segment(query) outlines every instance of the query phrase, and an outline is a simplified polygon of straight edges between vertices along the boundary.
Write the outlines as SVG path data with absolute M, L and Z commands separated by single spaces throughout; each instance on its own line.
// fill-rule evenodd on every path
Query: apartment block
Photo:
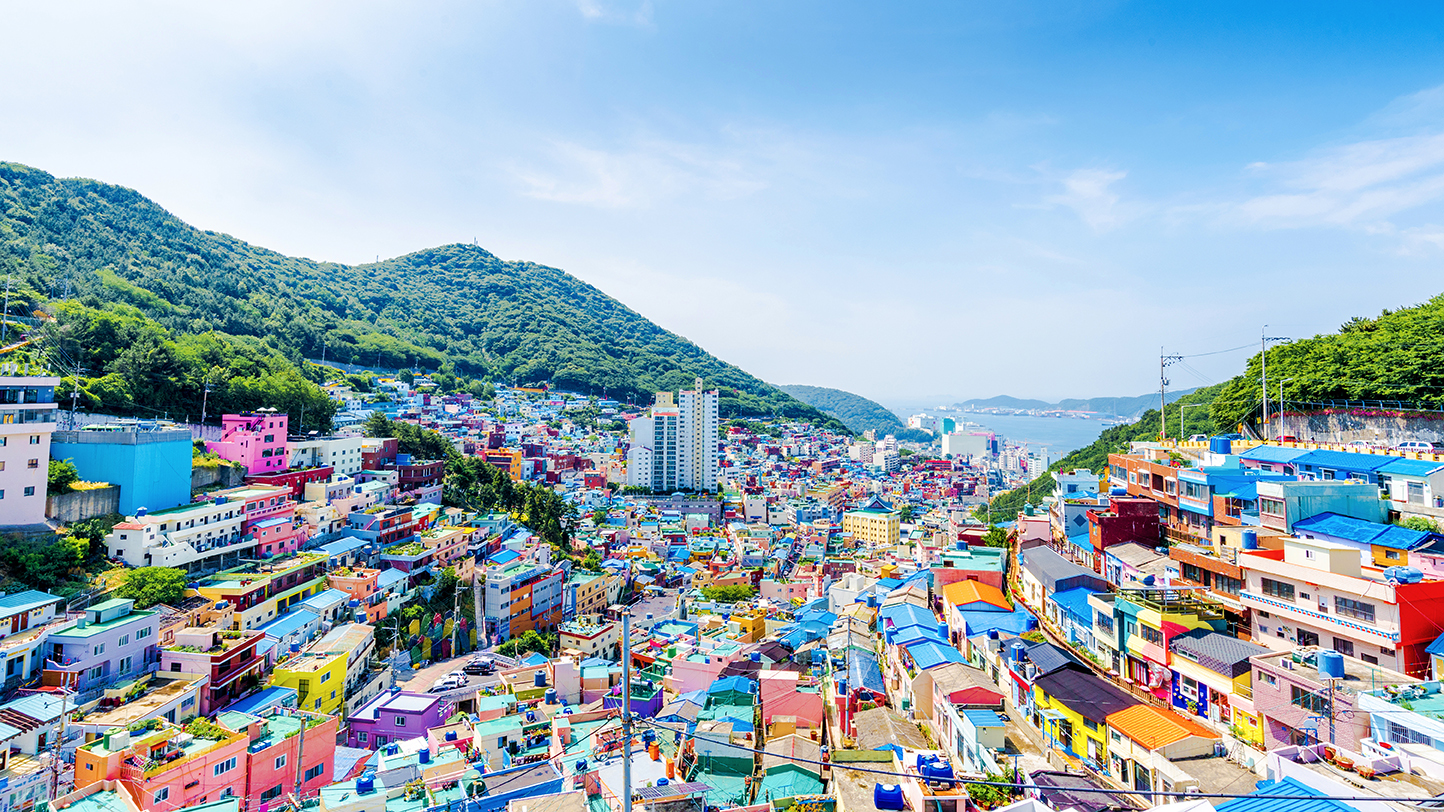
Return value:
M 81 480 L 112 483 L 120 487 L 118 511 L 124 515 L 133 515 L 141 508 L 157 511 L 188 504 L 191 500 L 192 438 L 189 429 L 160 421 L 127 420 L 111 424 L 90 425 L 75 431 L 58 431 L 53 436 L 51 453 L 55 459 L 73 461 Z
M 505 551 L 491 557 L 483 571 L 484 595 L 482 632 L 490 644 L 514 638 L 529 630 L 553 630 L 562 622 L 563 584 L 562 570 L 511 551 Z
M 256 412 L 224 415 L 222 419 L 222 440 L 206 442 L 207 450 L 233 462 L 242 464 L 248 474 L 271 473 L 285 470 L 289 464 L 287 452 L 287 428 L 289 416 L 272 409 L 263 409 Z
M 1444 581 L 1419 581 L 1420 573 L 1403 568 L 1364 566 L 1358 547 L 1322 539 L 1282 538 L 1283 549 L 1242 551 L 1236 558 L 1246 578 L 1240 601 L 1254 613 L 1253 641 L 1276 650 L 1318 646 L 1332 649 L 1372 665 L 1422 678 L 1429 673 L 1430 665 L 1426 649 L 1444 630 Z
M 159 612 L 134 610 L 134 600 L 112 599 L 85 609 L 85 616 L 73 625 L 50 634 L 45 675 L 48 683 L 57 677 L 64 686 L 83 692 L 102 687 L 118 680 L 138 676 L 154 668 L 159 661 Z
M 195 589 L 198 594 L 214 602 L 225 602 L 232 615 L 232 625 L 235 630 L 257 629 L 278 618 L 294 606 L 326 589 L 326 567 L 329 556 L 314 552 L 304 552 L 233 570 L 228 570 L 200 581 Z
M 337 475 L 350 477 L 360 472 L 363 466 L 362 448 L 364 440 L 361 436 L 340 437 L 336 436 L 320 437 L 292 437 L 288 441 L 288 468 L 301 468 L 331 467 Z
M 672 392 L 658 392 L 648 415 L 634 419 L 630 424 L 632 450 L 629 454 L 628 484 L 650 488 L 659 494 L 682 490 L 716 491 L 718 484 L 719 458 L 721 445 L 718 423 L 718 390 L 703 391 L 700 377 L 694 390 L 682 390 L 674 397 Z
M 45 523 L 45 503 L 52 434 L 55 426 L 57 406 L 53 391 L 60 381 L 59 377 L 28 377 L 0 376 L 0 526 L 36 525 Z
M 225 707 L 259 684 L 265 662 L 255 649 L 266 636 L 258 631 L 219 631 L 212 628 L 189 627 L 176 632 L 173 644 L 161 649 L 161 671 L 192 675 L 210 675 L 209 689 L 202 696 L 200 715 L 207 716 Z

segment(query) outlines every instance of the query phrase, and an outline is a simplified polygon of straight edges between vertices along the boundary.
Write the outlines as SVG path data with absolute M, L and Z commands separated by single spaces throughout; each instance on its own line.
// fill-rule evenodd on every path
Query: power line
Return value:
M 1228 349 L 1209 352 L 1185 355 L 1181 356 L 1183 358 L 1192 358 L 1203 357 L 1239 351 L 1245 349 L 1251 348 L 1253 345 L 1251 343 L 1237 347 Z

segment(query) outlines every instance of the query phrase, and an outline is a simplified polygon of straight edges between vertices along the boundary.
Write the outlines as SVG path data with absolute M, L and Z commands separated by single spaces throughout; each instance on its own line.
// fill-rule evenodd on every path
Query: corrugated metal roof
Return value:
M 1174 637 L 1170 642 L 1170 650 L 1198 662 L 1202 667 L 1231 679 L 1249 670 L 1249 657 L 1269 652 L 1266 647 L 1226 634 L 1208 630 L 1194 630 Z
M 1317 449 L 1300 456 L 1292 462 L 1296 465 L 1304 465 L 1360 471 L 1375 471 L 1397 459 L 1388 456 Z
M 1307 449 L 1292 448 L 1265 445 L 1252 448 L 1238 456 L 1242 459 L 1252 461 L 1272 463 L 1290 463 L 1302 455 L 1309 453 Z
M 1195 722 L 1151 706 L 1141 704 L 1107 715 L 1107 724 L 1129 738 L 1150 750 L 1155 750 L 1190 737 L 1219 738 L 1218 734 Z
M 22 611 L 26 611 L 62 601 L 59 597 L 35 590 L 28 590 L 20 592 L 12 593 L 0 597 L 0 614 L 14 614 Z
M 1347 540 L 1362 544 L 1376 544 L 1396 549 L 1413 549 L 1424 544 L 1429 537 L 1429 533 L 1392 525 L 1373 522 L 1333 513 L 1322 513 L 1294 523 L 1295 532 Z
M 1037 678 L 1035 685 L 1061 704 L 1091 721 L 1101 724 L 1113 713 L 1141 704 L 1139 700 L 1115 686 L 1089 673 L 1071 669 L 1063 669 Z
M 1098 582 L 1100 587 L 1107 582 L 1090 569 L 1083 567 L 1068 560 L 1050 548 L 1041 546 L 1026 550 L 1020 554 L 1023 559 L 1023 567 L 1050 591 L 1055 590 L 1059 582 L 1073 578 L 1091 578 Z
M 1428 460 L 1421 460 L 1398 458 L 1377 469 L 1382 473 L 1405 476 L 1426 476 L 1444 469 L 1444 463 Z
M 1323 793 L 1292 777 L 1287 777 L 1273 782 L 1265 780 L 1257 782 L 1257 794 L 1289 796 L 1304 796 L 1297 798 L 1261 798 L 1247 797 L 1229 800 L 1216 806 L 1217 812 L 1354 812 L 1355 807 L 1345 802 L 1326 799 L 1311 799 L 1306 796 L 1316 796 Z

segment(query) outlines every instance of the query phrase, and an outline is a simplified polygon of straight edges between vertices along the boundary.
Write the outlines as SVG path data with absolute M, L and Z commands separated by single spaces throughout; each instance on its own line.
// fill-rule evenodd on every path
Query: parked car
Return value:
M 484 675 L 492 673 L 495 669 L 495 662 L 489 658 L 483 657 L 477 657 L 469 661 L 462 670 L 465 674 Z
M 1300 442 L 1296 436 L 1284 434 L 1280 434 L 1275 437 L 1275 442 L 1284 442 L 1293 443 Z
M 1196 434 L 1188 437 L 1188 442 L 1207 442 L 1209 438 L 1207 434 Z
M 466 682 L 465 677 L 459 678 L 449 675 L 439 680 L 432 685 L 428 692 L 442 692 L 465 686 Z
M 1397 449 L 1401 451 L 1424 453 L 1434 453 L 1439 449 L 1437 445 L 1431 442 L 1414 440 L 1416 441 L 1405 441 L 1401 442 L 1397 445 Z

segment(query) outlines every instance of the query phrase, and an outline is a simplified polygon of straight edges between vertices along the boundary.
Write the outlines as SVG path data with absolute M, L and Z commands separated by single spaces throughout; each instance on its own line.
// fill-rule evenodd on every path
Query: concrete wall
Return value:
M 112 485 L 105 488 L 71 492 L 56 496 L 46 496 L 46 516 L 64 523 L 71 523 L 87 519 L 119 512 L 120 486 Z
M 193 468 L 191 476 L 191 491 L 195 492 L 204 488 L 218 485 L 223 488 L 237 487 L 244 484 L 245 472 L 224 463 L 214 467 L 206 466 L 200 466 Z

